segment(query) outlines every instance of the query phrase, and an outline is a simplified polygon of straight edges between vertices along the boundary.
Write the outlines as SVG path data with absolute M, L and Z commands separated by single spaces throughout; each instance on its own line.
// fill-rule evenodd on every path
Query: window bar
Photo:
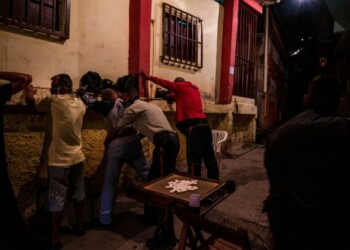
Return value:
M 56 15 L 59 14 L 58 9 L 57 10 L 58 2 L 60 1 L 54 1 L 53 5 L 53 9 L 52 14 L 53 12 L 52 19 L 52 27 L 51 27 L 53 31 L 55 31 L 59 30 L 59 19 L 60 18 L 56 19 Z
M 66 6 L 65 12 L 65 16 L 66 14 L 64 21 L 65 19 L 65 28 L 64 28 L 66 32 L 66 38 L 69 38 L 70 30 L 70 24 L 69 26 L 70 22 L 70 0 L 65 0 L 65 8 Z M 62 3 L 60 0 L 60 8 L 59 8 L 61 12 L 61 10 Z M 61 28 L 60 31 L 61 33 Z
M 196 66 L 198 64 L 196 54 L 196 46 L 197 48 L 196 38 L 195 25 L 197 25 L 197 19 L 193 18 L 192 18 L 191 22 L 192 26 L 191 37 L 192 38 L 191 45 L 191 64 L 192 66 Z
M 166 54 L 166 39 L 167 39 L 166 37 L 165 26 L 168 25 L 168 22 L 166 22 L 166 15 L 165 6 L 163 3 L 163 11 L 162 15 L 163 23 L 162 29 L 163 39 L 162 43 L 163 43 L 162 51 L 163 49 L 163 58 L 165 58 Z
M 192 48 L 193 58 L 192 63 L 193 61 L 194 66 L 198 67 L 199 63 L 198 62 L 198 50 L 199 46 L 198 35 L 198 29 L 199 23 L 198 19 L 196 19 L 192 22 L 194 23 L 193 28 L 192 34 L 193 40 L 193 44 Z
M 200 60 L 201 58 L 200 66 L 202 69 L 203 65 L 203 60 L 202 62 L 203 58 L 203 24 L 204 23 L 200 22 L 201 30 L 201 39 L 199 43 L 200 45 L 201 52 L 201 56 Z M 198 25 L 197 27 L 196 34 L 198 33 Z
M 42 27 L 43 27 L 43 7 L 44 3 L 43 5 L 43 0 L 38 0 L 40 1 L 39 8 L 39 26 Z
M 177 36 L 179 31 L 178 30 L 178 24 L 177 11 L 174 9 L 173 8 L 174 13 L 174 17 L 173 34 L 174 48 L 174 52 L 172 56 L 174 57 L 174 61 L 176 61 L 177 55 L 177 51 L 178 41 Z
M 16 13 L 15 10 L 15 3 L 14 5 L 13 1 L 10 1 L 9 5 L 10 4 L 9 8 L 10 6 L 10 12 L 9 10 L 10 14 L 9 12 L 9 18 L 13 19 L 17 19 L 17 17 L 14 17 L 14 13 Z
M 182 13 L 182 20 L 181 24 L 182 28 L 181 41 L 181 62 L 186 64 L 187 66 L 188 54 L 187 46 L 188 38 L 188 27 L 187 22 L 188 24 L 187 15 L 186 13 Z
M 176 47 L 175 49 L 176 43 L 176 38 L 175 33 L 177 29 L 176 26 L 176 18 L 174 14 L 173 16 L 173 10 L 171 9 L 172 11 L 170 17 L 171 25 L 169 31 L 170 31 L 171 43 L 171 53 L 169 59 L 175 57 Z
M 248 44 L 247 37 L 247 29 L 244 30 L 246 31 L 241 33 L 243 34 L 242 40 L 243 44 L 242 43 L 243 47 L 243 55 L 242 53 L 243 58 L 248 58 L 247 55 L 247 42 Z M 243 8 L 243 18 L 242 25 L 243 23 L 242 27 L 241 27 L 242 29 L 244 24 L 244 28 L 245 27 L 249 26 L 247 24 L 247 15 L 246 10 L 247 9 Z
M 177 57 L 177 62 L 182 63 L 183 57 L 183 38 L 184 30 L 183 21 L 182 17 L 183 13 L 182 11 L 178 11 L 178 22 L 177 20 L 178 27 L 177 25 L 178 29 L 177 38 L 178 36 L 177 42 L 178 40 L 177 49 L 177 54 L 176 59 Z
M 166 55 L 168 55 L 168 59 L 170 59 L 172 55 L 172 45 L 173 47 L 172 41 L 173 37 L 172 32 L 172 16 L 171 9 L 169 9 L 168 27 L 167 32 L 168 46 Z
M 186 65 L 188 64 L 189 56 L 188 46 L 189 32 L 188 19 L 188 15 L 185 13 L 183 17 L 182 25 L 183 29 L 183 32 L 181 40 L 182 40 L 182 60 L 185 64 Z
M 167 56 L 168 54 L 168 59 L 170 60 L 174 53 L 174 21 L 174 17 L 170 8 L 169 10 L 168 25 L 167 31 L 168 35 L 168 51 Z
M 194 22 L 196 21 L 192 16 L 191 18 L 190 25 L 191 35 L 191 39 L 189 47 L 190 60 L 189 61 L 191 66 L 194 63 L 196 63 L 195 54 L 194 54 L 196 43 L 195 44 L 196 38 L 195 40 L 194 26 Z
M 187 36 L 188 33 L 187 32 L 188 30 L 186 25 L 187 17 L 186 13 L 181 12 L 181 39 L 180 37 L 181 44 L 180 48 L 181 52 L 180 53 L 180 62 L 184 64 L 185 65 L 187 65 L 187 50 L 186 46 L 188 37 Z
M 176 61 L 179 63 L 181 63 L 182 59 L 182 36 L 183 32 L 182 17 L 182 12 L 178 10 L 177 13 L 176 18 L 177 16 L 177 20 L 176 22 L 178 30 L 177 35 L 177 44 L 176 49 L 177 47 L 176 56 Z
M 167 40 L 166 42 L 168 42 L 166 49 L 166 53 L 165 55 L 169 60 L 171 56 L 171 49 L 172 46 L 171 41 L 171 27 L 172 20 L 171 9 L 167 8 L 169 12 L 167 14 L 169 15 L 164 17 L 168 18 L 167 19 L 166 25 L 167 24 L 166 28 Z
M 25 3 L 25 18 L 24 18 L 26 23 L 29 23 L 29 9 L 30 11 L 29 7 L 30 3 L 28 2 L 31 0 L 26 0 Z
M 199 19 L 196 19 L 195 25 L 194 28 L 194 48 L 193 46 L 194 52 L 193 50 L 194 56 L 194 60 L 195 66 L 196 68 L 200 68 L 202 63 L 203 53 L 201 46 L 202 48 L 202 26 Z M 199 34 L 200 31 L 201 38 L 200 39 L 198 38 Z M 199 57 L 198 52 L 202 53 L 201 54 Z M 201 28 L 199 31 L 199 27 Z

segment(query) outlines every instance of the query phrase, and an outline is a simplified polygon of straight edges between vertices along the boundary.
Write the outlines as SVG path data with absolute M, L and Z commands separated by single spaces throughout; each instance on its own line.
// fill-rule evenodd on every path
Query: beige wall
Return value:
M 197 85 L 200 89 L 204 101 L 215 102 L 215 85 L 217 81 L 216 77 L 217 63 L 219 59 L 217 55 L 217 51 L 219 35 L 218 34 L 219 12 L 220 5 L 212 0 L 168 0 L 164 1 L 160 0 L 154 0 L 152 8 L 152 18 L 153 22 L 152 29 L 152 38 L 151 51 L 152 59 L 150 72 L 154 75 L 167 79 L 172 80 L 177 76 L 181 76 Z M 160 58 L 162 51 L 162 3 L 165 2 L 175 7 L 185 11 L 203 20 L 203 68 L 197 71 L 190 69 L 183 69 L 183 67 L 171 66 L 166 65 L 161 62 Z
M 29 73 L 33 75 L 33 85 L 43 87 L 50 87 L 50 77 L 58 73 L 67 73 L 73 78 L 74 88 L 78 87 L 80 77 L 89 70 L 99 72 L 103 78 L 109 78 L 114 81 L 120 76 L 128 73 L 129 9 L 129 1 L 100 0 L 98 4 L 93 0 L 76 0 L 71 2 L 70 29 L 70 38 L 64 42 L 49 41 L 34 37 L 0 30 L 0 71 L 16 71 Z M 215 87 L 219 84 L 216 75 L 219 58 L 218 54 L 221 35 L 218 35 L 218 23 L 221 23 L 219 16 L 220 5 L 212 0 L 167 0 L 166 2 L 191 14 L 203 19 L 203 49 L 204 53 L 203 68 L 197 71 L 164 65 L 160 60 L 162 39 L 162 0 L 154 0 L 152 4 L 152 23 L 151 64 L 150 73 L 171 80 L 180 75 L 198 85 L 201 90 L 204 101 L 214 103 L 216 98 Z
M 221 38 L 223 13 L 221 5 L 212 0 L 152 0 L 151 55 L 151 74 L 170 80 L 180 75 L 199 86 L 203 99 L 205 111 L 212 119 L 213 129 L 223 129 L 229 131 L 229 140 L 248 140 L 253 141 L 255 137 L 255 123 L 256 107 L 253 101 L 240 98 L 233 99 L 230 105 L 214 105 L 218 97 L 218 88 L 220 81 L 218 74 L 220 67 Z M 44 87 L 50 87 L 50 77 L 55 74 L 63 72 L 70 74 L 74 83 L 74 88 L 78 87 L 80 77 L 88 70 L 98 71 L 104 77 L 109 78 L 114 81 L 120 76 L 128 73 L 128 57 L 129 51 L 128 47 L 129 35 L 129 0 L 99 0 L 97 4 L 96 0 L 73 0 L 71 4 L 70 27 L 70 39 L 64 42 L 50 41 L 11 32 L 0 30 L 0 71 L 16 71 L 29 73 L 33 75 L 33 85 Z M 164 65 L 160 60 L 162 39 L 162 5 L 163 1 L 202 19 L 203 23 L 203 68 L 197 71 Z M 232 115 L 248 115 L 247 125 L 242 126 L 243 122 L 237 122 Z M 163 101 L 163 111 L 174 112 L 174 107 L 168 110 L 167 104 Z M 17 98 L 13 98 L 13 103 L 18 103 Z M 236 110 L 235 107 L 249 107 Z
M 114 81 L 120 76 L 128 73 L 128 53 L 129 21 L 128 17 L 129 9 L 129 1 L 99 0 L 98 3 L 93 0 L 73 0 L 71 4 L 70 27 L 70 38 L 63 43 L 62 42 L 42 40 L 37 37 L 32 37 L 0 30 L 0 71 L 16 71 L 29 73 L 33 75 L 33 83 L 35 86 L 46 87 L 50 87 L 50 77 L 58 73 L 68 73 L 72 78 L 74 83 L 74 87 L 78 87 L 80 77 L 89 70 L 98 71 L 103 78 L 109 78 Z

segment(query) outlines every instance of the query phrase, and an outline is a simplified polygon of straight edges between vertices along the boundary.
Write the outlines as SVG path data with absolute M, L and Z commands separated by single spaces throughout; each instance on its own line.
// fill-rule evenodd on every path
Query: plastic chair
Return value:
M 228 134 L 226 131 L 218 130 L 212 130 L 213 142 L 212 140 L 213 148 L 215 153 L 220 153 L 221 155 L 221 146 L 223 142 L 227 140 Z
M 221 146 L 223 142 L 227 140 L 228 136 L 228 134 L 226 131 L 220 130 L 212 130 L 212 134 L 213 140 L 212 139 L 213 148 L 217 158 L 220 158 L 216 161 L 218 161 L 218 166 L 220 170 L 222 154 L 221 151 Z

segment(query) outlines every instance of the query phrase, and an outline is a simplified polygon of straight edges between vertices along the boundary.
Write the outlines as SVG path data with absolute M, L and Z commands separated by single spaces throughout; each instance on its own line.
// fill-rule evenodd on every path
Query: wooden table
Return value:
M 184 249 L 189 245 L 193 249 L 197 249 L 209 244 L 202 234 L 202 230 L 207 232 L 213 236 L 210 238 L 211 242 L 214 238 L 222 237 L 220 235 L 226 240 L 234 239 L 237 244 L 246 243 L 247 239 L 247 233 L 243 230 L 233 230 L 209 221 L 204 218 L 205 214 L 221 202 L 235 191 L 235 185 L 234 181 L 221 182 L 213 180 L 190 176 L 186 174 L 178 173 L 174 173 L 167 176 L 159 178 L 142 186 L 136 187 L 129 187 L 126 193 L 127 196 L 145 204 L 156 207 L 165 209 L 170 212 L 176 214 L 183 224 L 179 241 L 178 249 Z M 176 180 L 196 180 L 198 189 L 179 193 L 175 192 L 171 193 L 166 187 L 170 182 Z M 189 198 L 191 194 L 200 194 L 200 207 L 196 209 L 189 207 Z M 160 230 L 157 226 L 155 236 L 155 238 Z M 214 231 L 205 229 L 210 228 L 216 229 Z M 243 249 L 250 249 L 248 248 L 240 248 Z

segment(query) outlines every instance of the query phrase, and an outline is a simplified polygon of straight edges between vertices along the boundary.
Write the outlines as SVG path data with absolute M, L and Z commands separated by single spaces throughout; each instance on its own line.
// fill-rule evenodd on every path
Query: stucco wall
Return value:
M 50 77 L 59 73 L 67 73 L 71 76 L 74 83 L 74 88 L 78 87 L 80 77 L 89 70 L 96 71 L 100 73 L 103 78 L 109 78 L 114 81 L 119 77 L 128 73 L 127 67 L 128 63 L 129 15 L 129 1 L 99 0 L 98 2 L 91 0 L 77 0 L 71 1 L 70 26 L 70 38 L 64 42 L 60 42 L 53 40 L 45 40 L 41 39 L 37 36 L 28 36 L 21 32 L 15 33 L 9 32 L 5 30 L 0 30 L 0 71 L 14 71 L 32 74 L 33 78 L 33 85 L 43 87 L 50 87 Z
M 171 80 L 178 76 L 181 76 L 194 83 L 200 88 L 202 96 L 205 101 L 215 102 L 215 87 L 217 82 L 216 73 L 219 60 L 217 53 L 219 51 L 218 47 L 221 47 L 220 39 L 220 35 L 218 34 L 219 16 L 220 5 L 212 0 L 168 0 L 164 1 L 158 0 L 154 0 L 152 3 L 152 34 L 151 57 L 152 56 L 150 73 L 159 77 Z M 162 3 L 165 2 L 203 20 L 203 68 L 197 71 L 179 66 L 172 66 L 161 63 L 162 47 Z

